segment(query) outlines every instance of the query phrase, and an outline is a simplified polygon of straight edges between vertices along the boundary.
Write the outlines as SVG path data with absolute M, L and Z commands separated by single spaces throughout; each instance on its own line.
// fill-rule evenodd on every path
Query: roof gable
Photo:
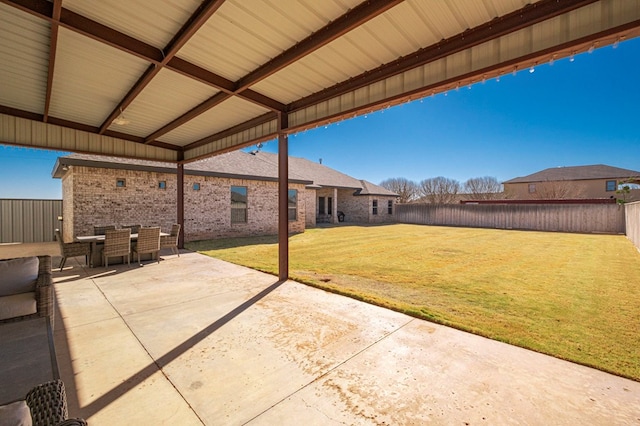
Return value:
M 523 177 L 519 177 L 503 182 L 504 184 L 553 181 L 583 180 L 602 179 L 623 179 L 640 176 L 640 172 L 632 170 L 620 168 L 601 164 L 597 165 L 577 166 L 549 168 Z

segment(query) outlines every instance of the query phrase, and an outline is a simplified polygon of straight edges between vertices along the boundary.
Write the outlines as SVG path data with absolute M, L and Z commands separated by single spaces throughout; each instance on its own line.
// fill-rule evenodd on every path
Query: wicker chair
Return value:
M 109 230 L 114 230 L 116 229 L 115 225 L 109 225 L 105 226 L 94 226 L 94 231 L 93 235 L 105 235 L 106 231 Z
M 136 245 L 133 250 L 137 256 L 137 262 L 140 263 L 140 254 L 150 253 L 155 254 L 159 263 L 160 259 L 158 253 L 160 249 L 160 227 L 149 227 L 147 228 L 140 228 Z
M 0 323 L 5 323 L 40 317 L 49 317 L 52 330 L 54 323 L 54 296 L 52 283 L 51 266 L 52 262 L 50 256 L 38 256 L 39 262 L 38 271 L 38 275 L 35 288 L 36 308 L 36 313 L 17 317 L 8 318 L 0 320 Z
M 55 231 L 55 236 L 59 244 L 60 248 L 60 252 L 62 257 L 61 262 L 59 267 L 61 272 L 67 259 L 67 258 L 81 256 L 85 256 L 85 263 L 88 264 L 89 257 L 91 253 L 91 244 L 87 242 L 78 242 L 64 243 L 62 239 L 61 233 L 57 228 Z
M 178 239 L 181 227 L 181 224 L 173 224 L 172 227 L 171 232 L 169 236 L 160 236 L 160 249 L 166 248 L 170 248 L 172 252 L 180 256 L 178 248 Z
M 122 257 L 126 256 L 128 265 L 130 265 L 130 260 L 131 246 L 130 235 L 131 233 L 129 228 L 113 230 L 106 230 L 105 235 L 105 240 L 103 252 L 103 256 L 105 265 L 108 269 L 108 257 Z
M 129 228 L 131 230 L 131 234 L 137 234 L 142 226 L 143 225 L 123 225 L 125 226 L 121 226 L 121 229 Z
M 87 425 L 86 421 L 82 419 L 68 419 L 68 413 L 66 393 L 63 381 L 59 379 L 53 381 L 47 382 L 37 386 L 30 390 L 26 396 L 25 401 L 30 411 L 33 425 L 44 425 L 67 426 L 77 425 L 78 426 Z

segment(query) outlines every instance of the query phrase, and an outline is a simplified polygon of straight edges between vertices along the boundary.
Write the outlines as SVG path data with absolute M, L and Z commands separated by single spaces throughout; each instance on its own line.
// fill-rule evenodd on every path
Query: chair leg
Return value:
M 60 267 L 60 271 L 62 271 L 67 258 L 65 257 L 67 256 L 63 256 L 61 260 Z

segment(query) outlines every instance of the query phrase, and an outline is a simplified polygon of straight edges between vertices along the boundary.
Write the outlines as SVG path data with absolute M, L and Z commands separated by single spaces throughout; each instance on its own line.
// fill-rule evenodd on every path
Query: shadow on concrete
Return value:
M 258 302 L 287 281 L 277 281 L 223 316 L 170 351 L 145 367 L 119 385 L 84 407 L 80 407 L 79 415 L 85 418 L 89 418 L 115 401 L 128 392 L 134 389 L 155 373 L 179 357 L 184 353 L 234 319 L 243 312 Z M 76 395 L 75 389 L 72 389 L 72 393 Z M 77 400 L 72 402 L 77 404 Z

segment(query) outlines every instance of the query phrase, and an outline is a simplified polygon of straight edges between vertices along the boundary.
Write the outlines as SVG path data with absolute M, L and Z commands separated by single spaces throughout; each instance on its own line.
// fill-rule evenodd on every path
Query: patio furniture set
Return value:
M 117 229 L 115 225 L 103 226 L 94 226 L 94 234 L 89 236 L 77 236 L 75 242 L 63 243 L 60 230 L 56 230 L 56 238 L 60 245 L 61 256 L 60 271 L 64 267 L 67 257 L 85 256 L 86 263 L 91 267 L 104 265 L 108 268 L 109 258 L 118 257 L 130 264 L 131 255 L 135 254 L 139 264 L 142 255 L 150 255 L 152 260 L 155 256 L 159 263 L 159 250 L 166 248 L 171 249 L 173 253 L 179 256 L 178 241 L 181 225 L 174 223 L 170 233 L 162 233 L 160 227 L 144 227 L 140 225 L 127 225 Z
M 54 310 L 50 256 L 34 256 L 0 261 L 0 385 L 0 424 L 67 425 L 87 425 L 83 419 L 68 419 L 67 401 L 64 383 L 60 379 L 53 340 Z

